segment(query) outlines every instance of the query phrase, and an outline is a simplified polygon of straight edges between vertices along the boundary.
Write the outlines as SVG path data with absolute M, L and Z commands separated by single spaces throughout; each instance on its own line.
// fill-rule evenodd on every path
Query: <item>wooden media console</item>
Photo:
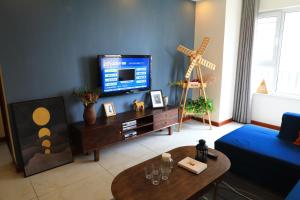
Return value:
M 106 146 L 114 144 L 118 142 L 129 140 L 140 137 L 146 134 L 168 128 L 169 135 L 173 134 L 172 133 L 172 126 L 178 123 L 178 108 L 170 106 L 160 109 L 147 109 L 141 112 L 129 111 L 130 112 L 121 113 L 111 117 L 102 117 L 98 118 L 96 124 L 87 126 L 84 122 L 75 123 L 71 125 L 71 140 L 72 144 L 76 149 L 80 149 L 81 152 L 86 153 L 94 152 L 94 160 L 97 161 L 99 160 L 99 153 L 100 149 Z M 136 121 L 136 126 L 129 130 L 135 132 L 135 135 L 131 137 L 125 138 L 126 133 L 128 130 L 124 130 L 124 124 L 132 121 Z

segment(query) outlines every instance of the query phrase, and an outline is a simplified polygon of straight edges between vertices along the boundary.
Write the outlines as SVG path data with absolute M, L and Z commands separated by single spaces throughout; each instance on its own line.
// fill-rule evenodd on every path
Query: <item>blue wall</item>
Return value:
M 152 78 L 152 89 L 162 89 L 164 94 L 170 96 L 170 102 L 175 104 L 177 91 L 168 86 L 169 82 L 183 77 L 184 70 L 183 66 L 186 61 L 182 55 L 176 52 L 176 46 L 180 43 L 193 48 L 195 4 L 190 0 L 55 0 L 28 0 L 24 1 L 16 0 L 0 0 L 0 65 L 2 63 L 8 103 L 63 95 L 65 99 L 66 108 L 69 122 L 82 120 L 83 105 L 71 94 L 75 88 L 97 86 L 97 75 L 96 54 L 149 54 L 153 55 Z M 118 113 L 131 109 L 131 104 L 134 99 L 144 100 L 146 93 L 140 94 L 128 95 L 101 99 L 97 104 L 96 109 L 101 115 L 103 102 L 114 102 Z

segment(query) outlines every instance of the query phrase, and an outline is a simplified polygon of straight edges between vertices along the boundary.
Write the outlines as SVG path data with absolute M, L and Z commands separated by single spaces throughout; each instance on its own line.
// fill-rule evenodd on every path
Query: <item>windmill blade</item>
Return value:
M 189 79 L 194 68 L 198 63 L 199 65 L 199 63 L 201 59 L 201 55 L 198 54 L 194 59 L 193 58 L 189 66 L 188 65 L 188 69 L 185 75 L 185 78 L 188 79 Z
M 193 50 L 189 49 L 186 47 L 182 45 L 179 45 L 177 48 L 178 51 L 186 55 L 187 56 L 191 57 L 191 56 L 195 55 L 196 52 Z
M 199 55 L 203 56 L 206 49 L 210 40 L 210 38 L 209 37 L 205 37 L 202 41 L 201 45 L 200 46 L 197 51 L 197 54 L 201 54 Z
M 211 70 L 215 70 L 216 66 L 216 65 L 211 62 L 207 60 L 202 58 L 202 55 L 201 58 L 200 58 L 198 63 L 203 66 Z

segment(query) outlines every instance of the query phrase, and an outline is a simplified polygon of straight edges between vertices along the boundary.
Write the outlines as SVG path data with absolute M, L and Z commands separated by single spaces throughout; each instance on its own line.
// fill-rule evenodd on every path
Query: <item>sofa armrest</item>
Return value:
M 282 121 L 280 131 L 278 137 L 281 139 L 286 140 L 292 142 L 296 140 L 298 136 L 298 134 L 300 130 L 300 114 L 288 112 L 286 113 L 284 113 L 282 117 Z
M 300 197 L 300 179 L 299 181 L 288 195 L 285 199 L 286 200 L 298 200 Z

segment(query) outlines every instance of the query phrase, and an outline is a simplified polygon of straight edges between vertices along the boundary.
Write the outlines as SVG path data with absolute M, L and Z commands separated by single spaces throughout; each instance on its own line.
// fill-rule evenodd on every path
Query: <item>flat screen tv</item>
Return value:
M 134 93 L 142 91 L 146 91 L 151 89 L 151 63 L 152 57 L 149 55 L 98 55 L 98 64 L 100 75 L 100 84 L 101 96 L 110 96 L 122 94 L 127 93 Z

